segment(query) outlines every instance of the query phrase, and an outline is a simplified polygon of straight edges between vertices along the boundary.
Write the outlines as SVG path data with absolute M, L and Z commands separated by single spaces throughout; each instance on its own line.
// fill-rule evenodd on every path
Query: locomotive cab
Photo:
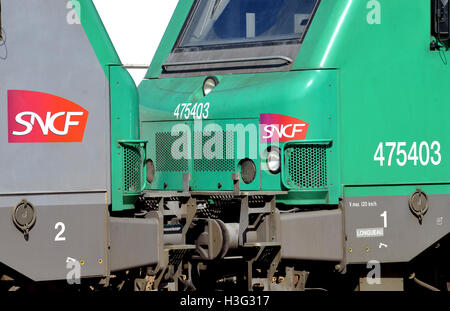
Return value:
M 222 263 L 219 279 L 231 274 L 239 279 L 257 269 L 262 272 L 256 276 L 268 289 L 272 286 L 270 280 L 282 258 L 318 258 L 333 264 L 342 258 L 342 228 L 339 224 L 342 214 L 339 208 L 337 122 L 337 75 L 335 70 L 294 70 L 294 64 L 321 2 L 317 0 L 280 0 L 274 1 L 201 0 L 180 2 L 171 23 L 145 79 L 139 87 L 140 97 L 141 138 L 147 141 L 146 158 L 147 183 L 142 208 L 163 214 L 166 247 L 170 248 L 169 255 L 183 253 L 179 262 Z M 309 240 L 305 237 L 306 247 L 283 247 L 293 237 L 305 234 L 295 228 L 303 227 L 304 222 L 319 228 L 335 222 L 339 225 L 316 235 L 319 246 L 311 250 Z M 251 277 L 246 285 L 251 290 L 258 282 Z M 291 210 L 305 211 L 299 219 Z
M 183 175 L 189 174 L 190 191 L 204 191 L 219 192 L 240 190 L 251 191 L 276 191 L 283 195 L 285 203 L 289 205 L 297 198 L 297 202 L 338 205 L 337 193 L 332 186 L 337 183 L 336 165 L 329 165 L 334 161 L 332 140 L 336 137 L 336 73 L 310 70 L 303 72 L 292 70 L 300 48 L 320 2 L 310 0 L 306 1 L 197 1 L 193 3 L 178 36 L 172 36 L 175 42 L 168 56 L 158 65 L 153 64 L 140 87 L 141 103 L 141 123 L 144 139 L 148 139 L 147 153 L 149 170 L 147 190 L 183 191 Z M 311 173 L 312 160 L 317 157 L 319 166 Z M 289 190 L 300 191 L 305 195 L 288 196 Z M 311 128 L 311 118 L 322 126 Z M 296 160 L 306 169 L 297 169 Z M 326 103 L 317 93 L 329 99 Z

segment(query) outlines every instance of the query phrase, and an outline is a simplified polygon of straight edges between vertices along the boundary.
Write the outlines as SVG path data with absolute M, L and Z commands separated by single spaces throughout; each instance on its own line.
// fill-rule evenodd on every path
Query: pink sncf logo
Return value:
M 309 126 L 309 124 L 304 121 L 288 116 L 276 114 L 260 114 L 260 122 L 261 142 L 265 143 L 270 142 L 284 142 L 300 140 L 305 140 L 306 136 Z
M 89 112 L 77 104 L 63 98 L 53 95 L 39 92 L 18 90 L 10 90 L 8 93 L 8 143 L 59 143 L 82 142 Z

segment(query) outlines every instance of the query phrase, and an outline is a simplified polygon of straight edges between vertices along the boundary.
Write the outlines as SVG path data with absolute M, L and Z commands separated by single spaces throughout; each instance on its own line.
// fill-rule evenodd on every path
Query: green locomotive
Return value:
M 80 0 L 78 16 L 106 76 L 110 95 L 111 183 L 104 187 L 109 211 L 106 216 L 107 248 L 103 250 L 108 268 L 87 273 L 82 277 L 119 275 L 126 269 L 136 272 L 138 288 L 145 288 L 151 275 L 153 289 L 189 289 L 302 290 L 306 288 L 347 289 L 407 289 L 419 284 L 431 289 L 446 289 L 450 271 L 445 263 L 450 229 L 450 124 L 447 120 L 450 108 L 442 94 L 450 78 L 447 62 L 450 33 L 448 1 L 428 0 L 180 0 L 147 74 L 136 91 L 113 48 L 90 0 Z
M 383 263 L 407 263 L 448 234 L 448 219 L 450 166 L 445 157 L 449 150 L 448 106 L 439 95 L 447 83 L 448 6 L 439 1 L 364 1 L 350 0 L 328 1 L 305 0 L 267 1 L 241 0 L 201 0 L 180 2 L 145 79 L 139 86 L 141 138 L 147 141 L 147 185 L 144 198 L 162 198 L 158 191 L 175 193 L 163 202 L 177 202 L 181 211 L 184 204 L 197 204 L 197 215 L 208 219 L 204 235 L 211 234 L 211 219 L 202 214 L 210 211 L 226 224 L 236 223 L 236 230 L 229 224 L 229 232 L 239 233 L 236 252 L 261 271 L 269 271 L 281 261 L 301 272 L 303 262 L 333 262 L 341 272 L 352 264 L 365 264 L 373 260 Z M 190 217 L 165 211 L 166 228 L 180 223 L 180 232 L 190 221 Z M 227 255 L 210 243 L 210 253 L 226 259 Z

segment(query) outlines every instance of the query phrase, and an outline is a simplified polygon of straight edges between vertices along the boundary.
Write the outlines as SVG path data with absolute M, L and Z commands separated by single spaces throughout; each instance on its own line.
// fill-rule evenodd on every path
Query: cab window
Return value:
M 317 0 L 199 0 L 185 31 L 178 48 L 183 49 L 195 47 L 225 46 L 269 42 L 299 40 L 304 33 L 316 4 Z
M 322 0 L 196 0 L 191 8 L 187 19 L 178 36 L 175 44 L 169 56 L 162 65 L 161 77 L 178 77 L 217 74 L 229 74 L 286 71 L 290 70 L 297 56 L 303 40 Z

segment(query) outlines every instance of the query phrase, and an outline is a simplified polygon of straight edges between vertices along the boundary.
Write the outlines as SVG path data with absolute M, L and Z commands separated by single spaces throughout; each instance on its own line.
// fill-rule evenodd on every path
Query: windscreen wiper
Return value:
M 209 60 L 201 61 L 183 62 L 167 63 L 162 65 L 162 69 L 166 72 L 169 67 L 190 66 L 195 66 L 215 64 L 223 64 L 236 63 L 251 62 L 266 61 L 277 60 L 281 60 L 285 63 L 281 65 L 287 65 L 293 63 L 293 61 L 291 58 L 284 56 L 270 56 L 266 57 L 251 57 L 247 58 L 225 59 Z
M 215 15 L 216 10 L 218 7 L 221 1 L 222 0 L 216 0 L 214 5 L 213 8 L 210 19 L 214 19 L 213 18 Z

